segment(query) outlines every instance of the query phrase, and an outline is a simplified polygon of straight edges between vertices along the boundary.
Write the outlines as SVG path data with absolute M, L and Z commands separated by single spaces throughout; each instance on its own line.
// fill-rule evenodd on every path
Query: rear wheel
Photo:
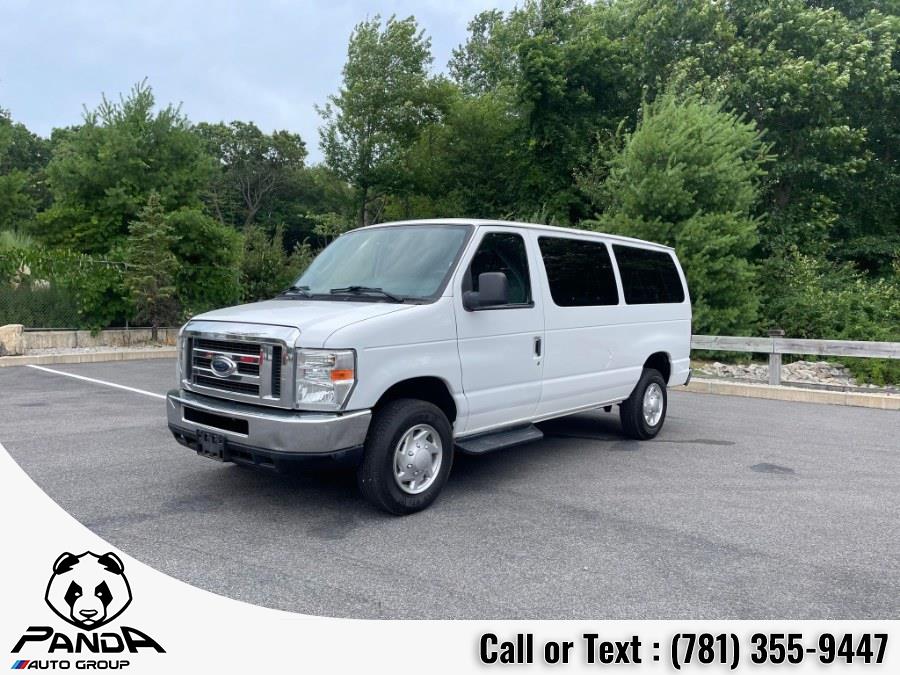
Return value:
M 413 399 L 400 399 L 388 403 L 376 412 L 366 440 L 364 458 L 357 474 L 359 488 L 366 499 L 379 508 L 393 514 L 404 515 L 427 508 L 437 497 L 447 480 L 452 465 L 453 455 L 452 429 L 446 415 L 432 403 Z
M 661 374 L 655 369 L 646 368 L 630 396 L 620 406 L 620 419 L 625 435 L 631 438 L 643 440 L 655 437 L 661 429 L 665 420 L 667 409 L 667 398 L 666 383 Z

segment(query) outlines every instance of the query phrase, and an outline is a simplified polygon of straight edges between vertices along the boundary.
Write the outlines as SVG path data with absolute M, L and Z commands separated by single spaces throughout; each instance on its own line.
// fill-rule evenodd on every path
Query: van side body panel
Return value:
M 687 292 L 683 303 L 625 305 L 618 265 L 613 265 L 619 300 L 619 305 L 561 307 L 553 301 L 545 268 L 541 270 L 541 282 L 545 289 L 545 324 L 547 348 L 545 358 L 542 394 L 538 410 L 541 417 L 558 412 L 623 400 L 628 397 L 641 376 L 643 364 L 652 353 L 661 352 L 667 355 L 672 366 L 671 384 L 681 384 L 688 378 L 691 310 Z M 598 238 L 563 234 L 560 238 L 581 239 L 597 243 Z M 676 266 L 684 286 L 684 278 L 676 259 Z
M 538 411 L 540 417 L 624 398 L 634 385 L 629 371 L 622 369 L 622 354 L 628 343 L 628 335 L 619 329 L 622 313 L 617 305 L 585 306 L 560 306 L 555 303 L 551 291 L 546 266 L 542 264 L 540 270 L 541 284 L 545 294 L 545 320 L 546 342 L 543 388 Z M 599 244 L 598 239 L 561 234 L 556 238 L 581 240 Z M 541 236 L 549 236 L 545 233 L 535 233 L 536 241 Z M 616 290 L 621 304 L 621 295 L 617 284 Z

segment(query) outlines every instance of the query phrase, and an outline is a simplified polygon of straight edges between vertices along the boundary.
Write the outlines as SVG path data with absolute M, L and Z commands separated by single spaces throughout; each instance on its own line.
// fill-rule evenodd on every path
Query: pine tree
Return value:
M 152 329 L 151 340 L 158 340 L 158 327 L 178 321 L 179 305 L 176 293 L 175 281 L 179 266 L 178 261 L 172 250 L 176 237 L 161 205 L 158 193 L 152 192 L 149 197 L 146 205 L 140 212 L 137 219 L 130 224 L 125 256 L 126 264 L 124 280 L 135 308 L 135 320 L 149 323 Z
M 759 305 L 752 251 L 758 242 L 757 221 L 753 214 L 768 150 L 754 124 L 724 109 L 721 104 L 691 97 L 681 100 L 667 94 L 647 106 L 635 131 L 599 145 L 591 170 L 578 178 L 581 186 L 603 213 L 598 220 L 584 223 L 588 227 L 674 245 L 688 278 L 694 312 L 693 332 L 724 335 L 744 333 L 754 329 Z

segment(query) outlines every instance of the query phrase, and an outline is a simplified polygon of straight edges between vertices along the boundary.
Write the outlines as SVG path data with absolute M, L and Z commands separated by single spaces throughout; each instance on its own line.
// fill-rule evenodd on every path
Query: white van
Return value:
M 455 451 L 478 454 L 542 438 L 537 422 L 619 403 L 622 431 L 631 438 L 648 439 L 660 432 L 666 416 L 667 387 L 688 383 L 691 308 L 684 276 L 673 249 L 644 241 L 579 230 L 501 221 L 442 219 L 379 224 L 345 233 L 324 250 L 291 288 L 272 300 L 217 310 L 195 317 L 180 331 L 178 366 L 179 388 L 167 394 L 168 425 L 177 440 L 200 454 L 223 461 L 277 468 L 297 458 L 321 457 L 358 462 L 359 489 L 372 503 L 391 513 L 404 514 L 427 508 L 446 484 Z

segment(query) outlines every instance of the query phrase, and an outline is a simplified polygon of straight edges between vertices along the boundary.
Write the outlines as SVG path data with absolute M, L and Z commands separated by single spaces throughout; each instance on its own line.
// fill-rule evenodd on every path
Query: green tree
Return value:
M 49 142 L 30 131 L 22 124 L 13 122 L 9 111 L 0 108 L 0 173 L 6 173 L 13 170 L 18 170 L 34 172 L 45 167 L 50 157 L 50 147 Z
M 328 239 L 316 230 L 323 219 L 340 221 L 341 227 L 349 228 L 356 225 L 356 211 L 354 191 L 350 185 L 323 164 L 303 168 L 290 183 L 286 185 L 275 202 L 263 225 L 268 234 L 272 234 L 277 225 L 283 225 L 285 250 L 289 251 L 307 241 L 312 241 L 317 247 L 326 244 Z
M 430 41 L 419 28 L 413 16 L 402 20 L 392 17 L 384 22 L 378 16 L 357 25 L 350 39 L 347 60 L 343 69 L 343 81 L 339 94 L 330 96 L 327 104 L 318 110 L 324 121 L 320 131 L 320 142 L 328 167 L 355 188 L 359 224 L 368 224 L 377 219 L 376 204 L 385 194 L 408 195 L 411 191 L 411 179 L 407 161 L 408 152 L 420 135 L 425 125 L 439 117 L 448 89 L 446 82 L 429 77 Z
M 310 246 L 305 243 L 298 244 L 290 254 L 285 253 L 283 228 L 279 225 L 271 237 L 258 227 L 250 227 L 245 234 L 244 251 L 241 270 L 241 276 L 244 300 L 248 302 L 270 299 L 291 284 L 312 260 L 313 252 Z
M 763 129 L 777 156 L 765 184 L 762 203 L 769 215 L 763 229 L 765 249 L 776 254 L 795 243 L 806 254 L 846 256 L 845 242 L 855 240 L 859 258 L 889 258 L 900 244 L 896 234 L 898 186 L 895 157 L 898 148 L 898 116 L 890 111 L 898 109 L 897 71 L 894 65 L 900 26 L 896 18 L 873 14 L 864 21 L 853 21 L 835 9 L 811 7 L 801 0 L 751 1 L 729 5 L 729 17 L 736 28 L 737 42 L 729 49 L 722 79 L 727 100 L 736 111 L 745 113 Z M 873 219 L 865 211 L 876 206 Z
M 893 11 L 873 11 L 851 24 L 857 33 L 864 36 L 864 71 L 860 76 L 852 77 L 846 96 L 851 128 L 865 129 L 865 144 L 862 154 L 866 165 L 841 182 L 838 203 L 838 216 L 828 235 L 832 243 L 829 254 L 832 259 L 851 262 L 864 271 L 885 277 L 896 277 L 897 271 L 888 261 L 900 257 L 900 164 L 897 160 L 900 155 L 900 105 L 900 4 L 893 2 Z M 883 3 L 875 2 L 876 8 Z M 858 3 L 864 7 L 869 3 Z
M 4 174 L 0 174 L 0 229 L 19 232 L 27 230 L 37 213 L 37 202 L 30 189 L 31 177 L 27 171 L 14 170 Z
M 503 95 L 484 94 L 477 96 L 455 96 L 442 120 L 426 128 L 410 152 L 410 163 L 418 195 L 411 215 L 389 208 L 386 217 L 402 216 L 431 217 L 444 214 L 465 217 L 502 218 L 520 210 L 522 202 L 531 203 L 534 197 L 525 188 L 534 182 L 527 144 L 527 131 L 521 119 L 513 113 Z
M 900 16 L 895 0 L 848 1 L 836 3 L 798 0 L 748 0 L 738 3 L 718 3 L 705 0 L 619 0 L 589 5 L 558 0 L 530 0 L 511 12 L 487 11 L 472 20 L 468 41 L 454 52 L 449 70 L 467 96 L 502 95 L 510 102 L 510 115 L 527 124 L 528 167 L 520 212 L 544 211 L 552 220 L 577 222 L 585 208 L 572 188 L 573 173 L 582 173 L 595 135 L 612 133 L 624 119 L 626 131 L 635 129 L 642 100 L 651 102 L 662 92 L 699 93 L 747 116 L 764 132 L 776 158 L 762 184 L 754 213 L 762 215 L 760 256 L 777 255 L 794 242 L 806 253 L 852 262 L 875 275 L 891 275 L 890 261 L 900 250 L 900 170 L 896 159 L 900 154 L 900 72 Z M 487 183 L 477 193 L 493 189 Z
M 710 88 L 710 80 L 727 75 L 729 67 L 729 54 L 736 41 L 737 28 L 728 16 L 726 3 L 712 2 L 708 0 L 619 0 L 610 4 L 608 10 L 595 13 L 594 19 L 602 24 L 605 36 L 617 36 L 629 58 L 622 65 L 629 77 L 639 88 L 641 98 L 652 101 L 660 93 L 684 86 L 687 90 Z M 720 94 L 714 86 L 707 94 Z M 640 100 L 631 100 L 635 106 Z
M 514 9 L 507 15 L 497 9 L 482 11 L 468 23 L 468 37 L 465 43 L 454 49 L 448 68 L 453 79 L 466 94 L 476 96 L 490 93 L 496 95 L 502 91 L 514 91 L 520 79 L 518 59 L 518 48 L 528 35 L 537 6 L 534 0 L 528 0 L 522 9 Z
M 197 208 L 182 208 L 167 215 L 166 219 L 175 236 L 172 249 L 179 263 L 176 283 L 178 300 L 186 315 L 190 316 L 210 309 L 234 304 L 241 300 L 240 269 L 243 243 L 242 235 L 229 225 L 224 225 Z
M 208 152 L 218 160 L 220 170 L 211 180 L 208 200 L 210 209 L 222 223 L 229 223 L 244 228 L 271 215 L 288 186 L 297 181 L 307 155 L 305 143 L 299 135 L 284 131 L 277 131 L 267 135 L 251 122 L 233 121 L 229 124 L 197 124 L 196 131 L 204 141 Z
M 309 214 L 309 219 L 315 223 L 312 233 L 327 245 L 342 234 L 352 229 L 353 225 L 343 216 L 333 212 L 328 213 L 316 214 Z
M 522 80 L 522 62 L 520 56 L 520 47 L 528 40 L 537 36 L 550 33 L 561 39 L 572 34 L 572 30 L 585 16 L 591 6 L 583 0 L 527 0 L 506 13 L 496 9 L 483 11 L 475 16 L 468 25 L 468 36 L 466 42 L 454 49 L 448 67 L 453 79 L 467 95 L 493 94 L 503 96 L 509 94 L 514 95 Z
M 172 250 L 176 237 L 163 209 L 159 196 L 154 191 L 149 197 L 146 205 L 139 213 L 137 219 L 130 224 L 128 237 L 124 250 L 125 263 L 124 282 L 134 306 L 136 321 L 149 323 L 152 329 L 151 340 L 158 340 L 158 327 L 178 322 L 179 307 L 175 281 L 180 265 Z
M 544 211 L 552 221 L 569 224 L 589 215 L 588 206 L 574 184 L 573 173 L 586 164 L 596 132 L 615 127 L 622 118 L 632 114 L 640 98 L 640 88 L 629 69 L 630 59 L 621 36 L 607 27 L 607 3 L 593 5 L 577 0 L 531 0 L 509 13 L 490 12 L 480 15 L 471 23 L 469 40 L 455 51 L 449 68 L 464 92 L 478 97 L 487 95 L 509 103 L 507 121 L 523 130 L 519 145 L 525 161 L 519 164 L 522 197 L 513 210 L 517 212 Z M 490 181 L 477 192 L 490 191 L 500 181 Z
M 96 110 L 86 112 L 82 125 L 54 134 L 55 150 L 46 172 L 54 204 L 39 216 L 40 228 L 34 232 L 50 246 L 71 246 L 88 253 L 106 253 L 125 240 L 130 224 L 145 205 L 151 193 L 156 192 L 162 209 L 167 213 L 183 207 L 202 207 L 201 196 L 208 186 L 214 162 L 205 152 L 201 139 L 191 131 L 189 122 L 176 107 L 170 106 L 154 111 L 155 101 L 150 87 L 143 81 L 134 87 L 128 96 L 115 103 L 105 98 Z
M 43 171 L 49 158 L 49 143 L 31 132 L 22 124 L 13 122 L 8 112 L 0 108 L 0 230 L 23 232 L 30 227 L 38 211 L 47 202 L 47 195 L 43 183 Z
M 723 110 L 721 105 L 691 98 L 681 101 L 669 94 L 646 106 L 636 130 L 600 146 L 591 169 L 579 178 L 583 189 L 603 211 L 601 217 L 587 226 L 676 246 L 688 279 L 694 308 L 694 331 L 718 334 L 740 334 L 755 327 L 759 296 L 754 287 L 754 269 L 749 257 L 757 241 L 757 220 L 751 216 L 768 151 L 754 124 Z

